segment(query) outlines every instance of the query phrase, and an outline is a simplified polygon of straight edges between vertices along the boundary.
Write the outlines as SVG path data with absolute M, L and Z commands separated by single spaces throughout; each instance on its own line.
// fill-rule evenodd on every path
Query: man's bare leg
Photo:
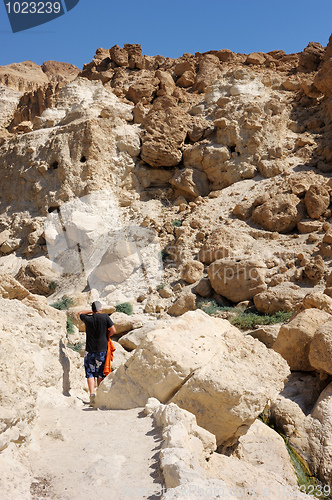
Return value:
M 103 378 L 97 378 L 97 386 L 98 388 L 100 384 L 103 380 Z
M 90 394 L 94 394 L 95 392 L 95 381 L 94 377 L 89 377 L 91 378 L 87 378 L 87 380 L 89 391 Z

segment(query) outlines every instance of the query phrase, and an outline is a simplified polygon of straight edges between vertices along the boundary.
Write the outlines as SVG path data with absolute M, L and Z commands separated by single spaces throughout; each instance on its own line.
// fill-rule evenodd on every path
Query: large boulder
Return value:
M 300 53 L 298 71 L 306 72 L 310 72 L 317 71 L 318 67 L 323 59 L 325 49 L 320 43 L 314 42 L 309 42 L 308 46 Z
M 253 338 L 246 337 L 236 328 L 230 325 L 228 321 L 210 317 L 200 310 L 189 312 L 162 328 L 149 333 L 129 360 L 113 374 L 109 375 L 101 385 L 97 394 L 97 405 L 115 409 L 126 409 L 145 405 L 149 397 L 156 397 L 160 402 L 172 401 L 195 414 L 198 424 L 216 435 L 218 444 L 233 444 L 240 435 L 245 434 L 249 427 L 269 402 L 274 400 L 282 388 L 289 371 L 286 362 L 278 355 Z
M 183 170 L 181 170 L 175 173 L 173 177 L 169 181 L 172 186 L 178 189 L 191 197 L 196 198 L 199 196 L 206 196 L 209 191 L 209 182 L 206 174 L 196 169 L 190 168 L 186 168 Z
M 281 354 L 288 363 L 292 371 L 311 371 L 315 368 L 310 364 L 309 357 L 309 353 L 310 345 L 318 328 L 332 318 L 328 313 L 317 309 L 308 309 L 298 314 L 288 323 L 281 326 L 278 336 L 273 346 L 273 350 Z
M 185 263 L 184 264 L 182 268 L 181 275 L 184 280 L 188 283 L 192 284 L 200 280 L 201 280 L 203 274 L 204 266 L 202 262 L 193 260 Z
M 332 318 L 317 329 L 310 346 L 309 357 L 309 361 L 311 365 L 318 370 L 326 372 L 332 375 Z
M 304 200 L 307 212 L 312 219 L 317 219 L 326 211 L 330 204 L 330 197 L 328 189 L 324 186 L 320 185 L 311 185 L 306 194 Z
M 57 282 L 59 278 L 59 274 L 53 270 L 51 261 L 45 257 L 38 257 L 21 266 L 19 271 L 15 278 L 26 288 L 32 293 L 44 295 L 49 295 L 57 286 Z
M 252 217 L 254 221 L 265 229 L 271 231 L 276 231 L 282 233 L 288 233 L 296 227 L 298 221 L 302 219 L 305 215 L 305 207 L 299 198 L 293 194 L 283 194 L 274 197 L 257 207 L 253 212 Z
M 171 306 L 168 310 L 168 313 L 173 316 L 179 316 L 185 313 L 196 309 L 196 295 L 188 289 L 184 289 L 179 296 Z
M 199 252 L 199 257 L 200 261 L 206 264 L 209 264 L 219 259 L 236 256 L 243 256 L 248 249 L 253 245 L 254 239 L 248 235 L 240 233 L 234 229 L 226 227 L 221 227 L 212 231 L 209 235 L 206 241 Z
M 279 311 L 294 311 L 304 298 L 305 292 L 299 288 L 293 288 L 289 285 L 283 283 L 281 284 L 255 295 L 254 300 L 254 304 L 258 311 L 267 314 L 273 314 Z
M 252 299 L 257 294 L 265 291 L 267 287 L 265 279 L 266 266 L 263 261 L 251 259 L 221 259 L 212 263 L 208 269 L 208 276 L 210 280 L 212 288 L 219 294 L 234 302 L 239 302 Z

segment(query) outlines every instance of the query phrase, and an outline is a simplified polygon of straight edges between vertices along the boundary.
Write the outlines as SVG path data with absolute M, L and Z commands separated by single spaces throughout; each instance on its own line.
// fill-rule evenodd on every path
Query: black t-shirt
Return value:
M 107 351 L 108 345 L 108 328 L 114 325 L 113 321 L 111 319 L 108 314 L 100 313 L 95 313 L 93 314 L 81 314 L 80 319 L 85 323 L 86 329 L 86 351 L 92 353 Z

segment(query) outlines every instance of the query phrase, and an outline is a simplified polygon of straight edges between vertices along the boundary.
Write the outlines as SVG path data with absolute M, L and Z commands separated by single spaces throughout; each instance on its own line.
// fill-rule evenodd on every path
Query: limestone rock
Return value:
M 13 118 L 14 111 L 16 109 L 22 94 L 19 92 L 10 88 L 0 85 L 0 129 L 3 127 L 7 127 L 10 123 Z
M 115 351 L 113 355 L 113 360 L 111 363 L 111 370 L 114 371 L 117 369 L 128 360 L 131 355 L 130 353 L 125 350 L 121 344 L 113 340 L 113 344 L 116 350 Z
M 241 459 L 254 465 L 259 464 L 260 467 L 272 474 L 276 474 L 283 478 L 289 485 L 296 486 L 297 482 L 295 471 L 290 462 L 289 455 L 283 439 L 276 431 L 261 421 L 257 419 L 252 425 L 246 435 L 242 436 L 239 440 L 239 446 L 234 455 Z
M 142 317 L 135 315 L 128 315 L 124 313 L 120 312 L 115 312 L 110 316 L 113 322 L 116 330 L 117 335 L 123 334 L 128 332 L 134 329 L 141 327 L 143 323 L 142 321 Z
M 80 71 L 79 68 L 74 65 L 68 63 L 49 60 L 44 62 L 41 66 L 42 70 L 47 76 L 50 81 L 56 82 L 60 82 L 63 84 L 68 83 L 74 80 L 78 75 Z
M 297 223 L 297 227 L 300 233 L 304 234 L 309 233 L 311 233 L 320 229 L 321 229 L 322 225 L 321 221 L 318 221 L 310 219 L 311 220 L 304 220 L 300 221 Z
M 299 305 L 305 296 L 305 292 L 300 289 L 294 289 L 286 284 L 280 284 L 254 296 L 254 303 L 258 311 L 259 311 L 265 314 L 273 314 L 279 311 L 294 311 L 297 305 Z
M 172 95 L 174 91 L 175 87 L 175 83 L 170 73 L 163 71 L 159 70 L 155 72 L 155 76 L 159 79 L 160 83 L 160 88 L 157 92 L 157 95 Z
M 305 276 L 314 282 L 318 282 L 323 276 L 325 271 L 324 262 L 321 256 L 319 255 L 318 255 L 306 265 L 304 271 Z
M 209 54 L 203 56 L 199 64 L 199 69 L 195 81 L 193 88 L 193 91 L 204 92 L 205 88 L 215 82 L 219 78 L 221 74 L 219 66 L 220 66 L 220 62 L 218 58 L 213 55 Z
M 320 43 L 309 42 L 308 46 L 300 53 L 298 71 L 309 72 L 317 71 L 318 67 L 323 59 L 324 53 L 324 49 Z
M 20 283 L 32 293 L 44 295 L 49 295 L 52 291 L 52 283 L 56 288 L 59 274 L 53 270 L 51 261 L 45 257 L 40 257 L 29 261 L 26 265 L 22 265 L 18 273 L 15 277 Z
M 271 199 L 254 209 L 252 217 L 254 221 L 265 229 L 278 232 L 285 233 L 289 232 L 296 227 L 297 222 L 303 218 L 305 214 L 305 209 L 303 204 L 298 197 L 292 194 L 283 194 Z
M 2 451 L 8 447 L 12 441 L 23 443 L 30 439 L 31 425 L 37 417 L 37 398 L 45 389 L 54 397 L 70 389 L 70 376 L 68 372 L 64 375 L 65 369 L 59 361 L 59 346 L 60 354 L 65 352 L 65 347 L 62 338 L 65 334 L 65 322 L 56 321 L 48 315 L 42 318 L 38 311 L 19 300 L 11 300 L 0 297 L 1 311 L 0 327 L 1 333 L 1 348 L 0 352 L 3 384 L 1 388 L 0 439 Z M 67 378 L 67 383 L 63 377 Z
M 184 72 L 183 73 L 178 80 L 177 79 L 176 85 L 180 87 L 187 88 L 193 86 L 195 82 L 195 75 L 193 71 L 189 70 Z
M 273 346 L 273 350 L 281 354 L 288 363 L 292 371 L 311 371 L 314 369 L 309 360 L 309 351 L 311 343 L 317 329 L 329 320 L 331 316 L 326 312 L 315 309 L 310 309 L 299 313 L 288 323 L 281 327 L 276 341 Z
M 182 278 L 188 283 L 192 284 L 200 280 L 202 277 L 204 266 L 201 262 L 193 260 L 185 263 L 182 268 Z
M 326 293 L 312 291 L 314 292 L 308 293 L 298 305 L 298 310 L 305 309 L 316 308 L 326 312 L 332 315 L 332 298 L 325 294 Z
M 216 260 L 208 267 L 208 274 L 212 287 L 216 292 L 234 302 L 239 302 L 252 299 L 255 295 L 265 291 L 267 287 L 265 280 L 265 275 L 266 267 L 263 261 L 246 259 L 241 260 L 225 259 Z
M 181 191 L 183 191 L 185 194 L 195 198 L 199 196 L 206 196 L 209 191 L 209 182 L 207 177 L 205 173 L 196 169 L 186 168 L 185 169 L 174 174 L 174 175 L 170 180 L 170 184 Z
M 40 66 L 31 61 L 25 61 L 23 62 L 10 64 L 6 66 L 0 66 L 0 85 L 6 86 L 21 92 L 25 92 L 37 89 L 41 85 L 49 83 L 49 79 Z
M 113 62 L 118 66 L 124 66 L 124 67 L 128 66 L 128 53 L 125 49 L 118 46 L 119 45 L 114 45 L 110 50 L 110 56 Z
M 119 344 L 124 348 L 131 351 L 139 347 L 149 332 L 161 327 L 167 323 L 159 319 L 154 321 L 149 321 L 143 325 L 143 326 L 130 331 L 124 335 L 119 339 Z
M 236 257 L 237 255 L 242 256 L 252 245 L 254 241 L 253 238 L 248 235 L 240 233 L 231 228 L 221 227 L 220 228 L 213 230 L 202 247 L 199 253 L 199 259 L 206 264 L 210 264 L 216 260 L 228 257 Z
M 278 336 L 279 331 L 280 329 L 280 325 L 262 325 L 261 327 L 257 328 L 254 330 L 247 333 L 248 334 L 262 342 L 264 344 L 269 348 L 272 348 Z
M 182 152 L 180 148 L 183 144 L 187 133 L 187 115 L 176 104 L 174 98 L 164 96 L 156 99 L 151 110 L 144 119 L 144 124 L 146 132 L 142 142 L 142 147 L 141 158 L 149 165 L 153 167 L 178 165 L 182 158 Z
M 329 57 L 324 60 L 323 64 L 316 75 L 314 79 L 314 86 L 318 89 L 324 94 L 329 97 L 332 93 L 331 87 L 332 79 L 331 73 L 332 63 L 332 54 L 330 53 Z M 331 46 L 331 41 L 328 45 Z
M 202 278 L 196 286 L 194 290 L 194 294 L 195 293 L 205 298 L 206 298 L 210 297 L 213 291 L 210 281 L 208 278 Z
M 59 322 L 65 329 L 66 317 L 63 311 L 60 311 L 48 305 L 46 298 L 31 293 L 24 287 L 13 277 L 9 275 L 0 274 L 0 296 L 6 299 L 15 299 L 36 310 L 41 317 L 46 317 Z
M 172 401 L 196 415 L 198 424 L 216 435 L 217 443 L 231 444 L 241 435 L 245 433 L 250 425 L 264 408 L 268 401 L 273 401 L 283 386 L 284 380 L 289 373 L 286 362 L 278 355 L 256 340 L 245 337 L 227 321 L 210 317 L 199 310 L 186 314 L 160 329 L 150 333 L 126 363 L 116 371 L 114 375 L 109 375 L 101 385 L 97 394 L 97 405 L 109 408 L 128 408 L 144 405 L 150 397 L 155 397 L 163 403 L 172 397 Z M 260 377 L 263 369 L 265 376 Z
M 311 185 L 306 194 L 304 200 L 308 214 L 313 219 L 317 219 L 326 211 L 330 204 L 330 196 L 328 190 L 323 186 Z
M 265 63 L 266 59 L 263 53 L 253 52 L 255 53 L 251 53 L 247 56 L 246 63 L 249 64 L 258 65 L 262 65 Z
M 311 414 L 312 419 L 309 431 L 310 446 L 311 450 L 313 465 L 313 472 L 326 484 L 330 486 L 332 485 L 331 475 L 332 465 L 331 440 L 332 424 L 332 383 L 330 383 L 321 394 Z
M 311 365 L 318 370 L 326 372 L 332 375 L 332 323 L 331 319 L 325 323 L 317 329 L 310 345 L 309 357 L 309 361 Z
M 196 296 L 190 290 L 184 289 L 180 295 L 168 310 L 168 314 L 175 316 L 179 316 L 189 311 L 192 311 L 196 309 Z

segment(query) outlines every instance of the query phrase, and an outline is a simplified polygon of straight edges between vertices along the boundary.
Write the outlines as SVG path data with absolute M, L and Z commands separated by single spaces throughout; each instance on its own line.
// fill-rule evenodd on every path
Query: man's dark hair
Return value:
M 92 304 L 92 310 L 94 313 L 100 310 L 101 310 L 102 306 L 100 302 L 98 301 L 94 301 Z

